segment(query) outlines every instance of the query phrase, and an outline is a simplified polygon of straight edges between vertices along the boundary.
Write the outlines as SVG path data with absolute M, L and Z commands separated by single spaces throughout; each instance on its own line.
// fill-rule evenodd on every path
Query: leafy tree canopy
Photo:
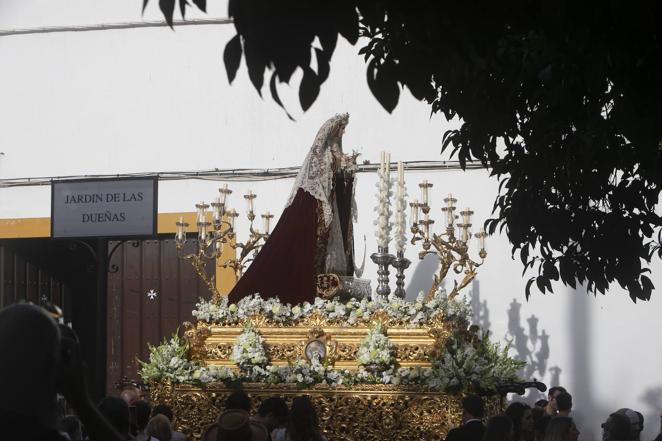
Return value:
M 414 97 L 430 104 L 432 112 L 442 112 L 448 119 L 458 116 L 462 122 L 461 128 L 445 132 L 442 150 L 450 149 L 463 164 L 477 158 L 501 181 L 492 218 L 485 223 L 489 231 L 504 230 L 525 267 L 538 273 L 527 282 L 526 296 L 534 284 L 544 293 L 552 290 L 551 282 L 559 280 L 568 285 L 584 284 L 590 293 L 603 293 L 615 282 L 627 290 L 633 300 L 649 300 L 653 286 L 647 274 L 652 257 L 662 257 L 660 229 L 662 220 L 656 212 L 662 178 L 662 3 L 650 1 L 533 1 L 477 2 L 334 0 L 229 0 L 229 11 L 238 32 L 225 46 L 224 57 L 228 78 L 232 83 L 243 57 L 252 83 L 261 94 L 267 75 L 271 96 L 281 106 L 276 85 L 290 82 L 296 69 L 304 71 L 298 92 L 303 110 L 310 108 L 329 73 L 331 58 L 340 35 L 352 44 L 365 43 L 358 52 L 367 62 L 367 82 L 374 96 L 389 113 L 396 107 L 402 87 L 408 88 Z M 176 0 L 158 1 L 167 21 L 172 24 Z M 183 16 L 187 0 L 177 0 Z M 204 10 L 205 0 L 192 0 L 195 5 Z

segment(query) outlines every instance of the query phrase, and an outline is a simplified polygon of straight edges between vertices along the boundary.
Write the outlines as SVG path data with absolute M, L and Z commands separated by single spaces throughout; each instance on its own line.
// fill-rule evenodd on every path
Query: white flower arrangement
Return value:
M 232 350 L 230 359 L 242 369 L 248 369 L 254 366 L 264 367 L 269 361 L 264 347 L 264 343 L 262 338 L 258 331 L 253 327 L 251 322 L 247 321 L 243 331 L 237 338 Z
M 392 294 L 387 297 L 377 296 L 373 299 L 369 299 L 341 301 L 336 299 L 327 300 L 317 297 L 313 303 L 305 302 L 298 305 L 283 304 L 276 298 L 263 299 L 257 294 L 243 298 L 236 304 L 229 304 L 225 296 L 219 305 L 202 299 L 196 305 L 193 315 L 199 320 L 204 322 L 225 325 L 236 325 L 255 315 L 260 314 L 272 321 L 286 325 L 292 325 L 314 313 L 320 314 L 328 319 L 351 325 L 372 323 L 372 315 L 381 310 L 391 319 L 404 322 L 408 327 L 416 327 L 430 322 L 438 317 L 442 316 L 446 322 L 468 322 L 472 312 L 468 300 L 459 296 L 449 300 L 444 290 L 440 289 L 429 301 L 425 301 L 425 294 L 421 292 L 413 302 L 404 300 Z
M 359 366 L 377 368 L 383 371 L 393 367 L 395 363 L 394 349 L 386 334 L 386 332 L 381 322 L 378 321 L 368 332 L 368 334 L 360 344 L 357 354 L 357 362 Z
M 144 362 L 139 360 L 140 367 L 139 374 L 145 381 L 164 378 L 174 382 L 183 382 L 187 381 L 191 378 L 194 367 L 188 360 L 187 354 L 188 350 L 186 342 L 175 333 L 170 339 L 164 339 L 160 345 L 154 346 L 148 344 L 149 354 L 149 362 Z
M 216 382 L 289 383 L 302 388 L 318 384 L 339 387 L 355 384 L 381 384 L 409 386 L 451 392 L 469 390 L 476 387 L 493 391 L 497 384 L 517 381 L 517 371 L 525 364 L 508 357 L 508 349 L 490 342 L 487 334 L 479 336 L 476 329 L 468 327 L 471 311 L 469 303 L 463 298 L 448 299 L 444 290 L 440 290 L 427 302 L 422 292 L 412 303 L 395 296 L 346 301 L 317 299 L 312 303 L 306 302 L 299 305 L 282 304 L 277 298 L 263 299 L 258 295 L 247 297 L 235 304 L 228 304 L 226 297 L 218 305 L 201 299 L 193 313 L 200 321 L 219 324 L 234 325 L 245 322 L 245 329 L 236 340 L 231 358 L 241 369 L 215 366 L 204 366 L 188 360 L 186 343 L 176 335 L 155 347 L 150 346 L 150 362 L 141 362 L 140 374 L 144 381 L 167 379 L 172 382 L 205 385 Z M 415 328 L 441 317 L 455 329 L 454 335 L 448 341 L 444 353 L 431 361 L 433 368 L 396 368 L 392 347 L 379 322 L 371 330 L 359 349 L 357 360 L 360 368 L 356 371 L 338 370 L 326 365 L 316 355 L 311 361 L 299 360 L 286 366 L 270 365 L 261 335 L 251 324 L 250 317 L 259 314 L 275 322 L 292 325 L 316 313 L 338 323 L 350 325 L 374 323 L 378 311 L 390 318 Z
M 523 367 L 525 363 L 511 358 L 508 354 L 508 346 L 502 349 L 499 344 L 490 342 L 487 333 L 480 337 L 474 334 L 470 339 L 451 338 L 447 343 L 445 353 L 439 359 L 433 360 L 433 372 L 431 378 L 435 381 L 429 386 L 448 391 L 464 390 L 476 387 L 486 390 L 494 390 L 497 384 L 518 381 L 517 371 Z

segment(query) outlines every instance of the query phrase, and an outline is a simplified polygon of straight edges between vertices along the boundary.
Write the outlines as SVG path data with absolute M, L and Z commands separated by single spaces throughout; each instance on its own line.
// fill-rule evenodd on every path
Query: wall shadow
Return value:
M 428 255 L 421 261 L 419 260 L 411 263 L 414 268 L 414 272 L 408 278 L 408 283 L 406 287 L 406 300 L 414 300 L 422 290 L 426 294 L 432 285 L 433 280 L 433 276 L 438 269 L 439 265 L 439 258 L 434 255 Z M 392 271 L 391 278 L 394 286 L 395 277 Z
M 480 280 L 474 279 L 471 285 L 471 289 L 469 295 L 472 311 L 472 323 L 480 326 L 484 330 L 489 330 L 491 326 L 490 317 L 490 312 L 487 305 L 487 300 L 481 301 L 480 292 Z
M 507 332 L 504 337 L 510 344 L 511 349 L 516 352 L 512 355 L 517 359 L 528 363 L 518 374 L 526 381 L 543 378 L 548 371 L 552 373 L 552 382 L 547 385 L 559 385 L 561 368 L 555 367 L 548 369 L 547 365 L 550 355 L 549 336 L 545 329 L 539 329 L 539 318 L 534 315 L 529 316 L 525 321 L 527 325 L 523 323 L 521 311 L 522 304 L 514 298 L 507 312 L 508 320 Z M 518 398 L 518 402 L 524 400 L 531 404 L 540 399 L 546 398 L 546 394 L 535 389 L 528 389 L 526 396 Z

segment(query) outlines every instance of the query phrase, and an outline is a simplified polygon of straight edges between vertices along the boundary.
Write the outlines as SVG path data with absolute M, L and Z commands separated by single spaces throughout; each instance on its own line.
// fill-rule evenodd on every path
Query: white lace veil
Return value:
M 307 192 L 321 203 L 325 227 L 329 226 L 333 219 L 333 212 L 330 199 L 333 182 L 333 156 L 332 149 L 341 149 L 342 130 L 348 123 L 349 113 L 345 113 L 336 115 L 328 120 L 321 126 L 298 174 L 286 206 L 290 206 L 300 188 Z

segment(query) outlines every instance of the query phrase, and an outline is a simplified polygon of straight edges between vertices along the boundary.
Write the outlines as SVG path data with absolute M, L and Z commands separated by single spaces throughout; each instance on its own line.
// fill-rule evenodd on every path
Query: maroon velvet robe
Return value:
M 321 222 L 319 202 L 311 195 L 300 188 L 290 206 L 286 207 L 269 238 L 247 270 L 229 294 L 229 303 L 235 303 L 242 298 L 258 292 L 262 298 L 277 297 L 284 303 L 297 304 L 305 301 L 312 302 L 316 295 L 316 278 L 323 268 L 327 236 L 317 226 Z M 334 182 L 334 194 L 338 199 L 338 210 L 348 266 L 342 275 L 351 275 L 353 271 L 353 239 L 351 212 L 352 200 L 353 174 L 337 173 Z

